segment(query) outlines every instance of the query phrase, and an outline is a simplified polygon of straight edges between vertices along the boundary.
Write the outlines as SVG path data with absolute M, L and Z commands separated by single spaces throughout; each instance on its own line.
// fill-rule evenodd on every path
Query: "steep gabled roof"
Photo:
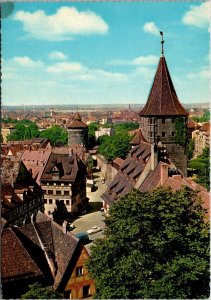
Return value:
M 139 113 L 140 116 L 168 116 L 166 115 L 173 116 L 187 116 L 188 114 L 181 104 L 178 98 L 166 63 L 165 57 L 161 56 L 151 89 L 146 105 L 144 107 Z

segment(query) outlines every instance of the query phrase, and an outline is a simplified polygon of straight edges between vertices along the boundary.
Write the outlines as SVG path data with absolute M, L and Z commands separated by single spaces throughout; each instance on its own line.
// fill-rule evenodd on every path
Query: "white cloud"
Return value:
M 141 56 L 137 58 L 135 58 L 132 62 L 132 64 L 137 65 L 154 65 L 158 63 L 158 57 L 154 55 L 149 55 L 147 56 Z
M 208 26 L 210 22 L 210 2 L 207 1 L 197 6 L 195 5 L 191 6 L 189 11 L 184 15 L 182 20 L 184 24 L 189 25 L 195 26 L 197 27 L 204 28 L 208 27 Z
M 58 9 L 56 13 L 51 15 L 46 15 L 43 10 L 38 10 L 32 13 L 23 11 L 19 11 L 15 14 L 14 19 L 23 23 L 23 29 L 34 37 L 38 39 L 42 39 L 51 41 L 55 41 L 66 40 L 71 39 L 74 35 L 101 34 L 106 34 L 108 30 L 108 25 L 102 18 L 91 11 L 87 11 L 79 12 L 76 8 L 72 7 L 67 7 L 65 6 Z
M 54 51 L 50 53 L 49 54 L 49 58 L 53 60 L 67 60 L 68 56 L 63 53 L 63 52 L 58 51 Z
M 211 73 L 209 69 L 207 68 L 201 68 L 199 71 L 188 73 L 186 76 L 187 79 L 210 79 L 211 77 Z
M 130 61 L 130 60 L 119 59 L 113 60 L 108 63 L 109 65 L 130 66 L 148 65 L 154 65 L 158 63 L 158 56 L 152 55 L 148 55 L 146 56 L 142 56 L 135 58 L 134 59 Z
M 145 32 L 155 35 L 159 35 L 159 30 L 155 24 L 154 22 L 148 22 L 144 24 L 143 29 Z
M 13 60 L 15 63 L 22 67 L 31 68 L 36 68 L 42 66 L 43 64 L 40 60 L 36 61 L 33 60 L 26 56 L 22 56 L 24 57 L 14 57 Z
M 59 73 L 74 72 L 78 72 L 82 70 L 83 68 L 83 67 L 80 63 L 76 62 L 60 62 L 62 63 L 57 63 L 51 66 L 47 67 L 47 72 L 52 73 Z

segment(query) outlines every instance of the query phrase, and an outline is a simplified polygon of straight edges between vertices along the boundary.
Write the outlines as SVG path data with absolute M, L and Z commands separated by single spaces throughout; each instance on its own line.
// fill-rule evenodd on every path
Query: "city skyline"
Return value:
M 177 94 L 183 104 L 209 102 L 209 80 L 210 76 L 209 65 L 209 2 L 184 2 L 168 3 L 156 2 L 152 3 L 140 2 L 98 3 L 90 2 L 78 3 L 74 2 L 56 3 L 16 3 L 13 13 L 2 21 L 2 105 L 51 105 L 126 104 L 145 104 L 154 78 L 161 51 L 160 36 L 159 31 L 164 31 L 164 52 Z

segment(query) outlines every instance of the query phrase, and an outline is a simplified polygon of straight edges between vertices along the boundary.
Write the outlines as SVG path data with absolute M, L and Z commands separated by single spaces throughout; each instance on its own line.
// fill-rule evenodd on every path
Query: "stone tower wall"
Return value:
M 88 146 L 88 129 L 86 128 L 82 128 L 84 129 L 68 129 L 68 146 L 70 146 L 72 144 L 76 144 L 81 145 L 87 148 Z
M 185 146 L 177 144 L 175 139 L 176 135 L 176 129 L 175 124 L 176 116 L 170 117 L 146 117 L 141 117 L 141 129 L 144 136 L 150 143 L 154 143 L 161 142 L 166 145 L 169 157 L 176 166 L 176 167 L 182 171 L 184 175 L 187 175 L 187 157 L 185 153 Z M 186 119 L 184 116 L 184 124 L 186 124 Z

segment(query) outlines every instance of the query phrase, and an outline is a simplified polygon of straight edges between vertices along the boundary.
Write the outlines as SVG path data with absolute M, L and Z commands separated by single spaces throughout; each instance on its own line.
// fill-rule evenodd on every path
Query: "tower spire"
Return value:
M 161 47 L 162 45 L 161 52 L 161 56 L 164 56 L 164 47 L 163 46 L 164 42 L 163 37 L 163 33 L 164 32 L 160 31 L 161 39 Z

